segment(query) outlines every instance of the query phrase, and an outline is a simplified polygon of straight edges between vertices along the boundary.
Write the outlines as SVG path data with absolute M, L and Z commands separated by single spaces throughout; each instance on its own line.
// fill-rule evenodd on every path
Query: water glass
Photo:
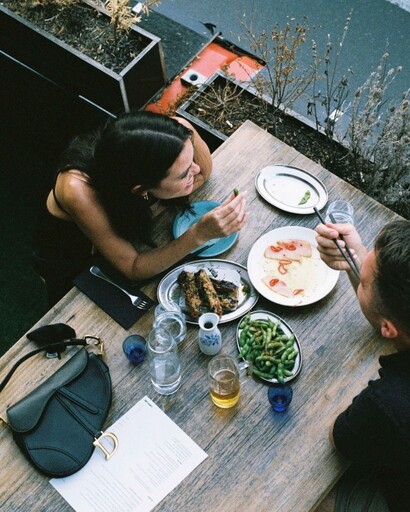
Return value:
M 144 361 L 146 352 L 146 342 L 144 338 L 139 335 L 135 334 L 129 336 L 124 340 L 123 345 L 123 351 L 128 360 L 133 364 L 136 365 L 140 364 Z
M 272 386 L 268 388 L 268 399 L 272 407 L 275 412 L 285 412 L 292 400 L 293 394 L 293 390 L 289 384 L 278 384 Z
M 168 395 L 174 393 L 179 389 L 181 381 L 181 371 L 180 362 L 177 345 L 174 339 L 168 331 L 160 327 L 154 327 L 150 332 L 147 339 L 147 351 L 152 385 L 157 392 L 164 395 Z
M 331 219 L 330 214 L 332 214 L 335 220 L 335 223 L 347 223 L 354 224 L 354 210 L 352 205 L 347 201 L 342 200 L 338 200 L 330 203 L 327 209 L 325 221 L 333 223 Z
M 159 314 L 170 311 L 179 313 L 184 320 L 185 320 L 185 316 L 180 307 L 176 302 L 172 300 L 168 300 L 166 304 L 160 303 L 156 306 L 154 314 L 155 319 Z
M 177 344 L 181 343 L 186 337 L 187 329 L 185 319 L 181 315 L 181 314 L 175 311 L 164 311 L 157 315 L 154 320 L 153 328 L 162 328 L 169 332 L 174 339 Z
M 210 384 L 210 395 L 212 400 L 215 405 L 221 408 L 231 408 L 238 402 L 240 394 L 240 386 L 241 384 L 240 377 L 246 370 L 248 375 L 252 375 L 252 364 L 249 360 L 238 364 L 234 358 L 228 355 L 219 355 L 212 358 L 208 366 L 208 373 Z

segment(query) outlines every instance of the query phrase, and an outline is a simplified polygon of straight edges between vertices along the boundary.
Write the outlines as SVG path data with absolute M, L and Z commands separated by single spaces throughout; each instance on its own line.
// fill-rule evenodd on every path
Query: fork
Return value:
M 132 294 L 127 291 L 112 280 L 105 274 L 101 270 L 98 266 L 92 266 L 89 271 L 95 276 L 101 279 L 106 281 L 119 289 L 129 297 L 133 305 L 137 308 L 143 310 L 148 310 L 151 306 L 150 302 L 138 296 Z

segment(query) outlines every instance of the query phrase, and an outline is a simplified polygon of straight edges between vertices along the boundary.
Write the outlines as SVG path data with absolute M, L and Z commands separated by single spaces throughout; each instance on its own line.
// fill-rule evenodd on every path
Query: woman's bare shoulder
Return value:
M 70 191 L 75 191 L 88 190 L 93 189 L 92 182 L 91 178 L 84 172 L 80 170 L 76 169 L 69 169 L 61 172 L 58 176 L 56 182 L 56 191 L 58 195 L 63 194 L 70 193 Z
M 69 211 L 82 203 L 90 201 L 95 201 L 96 195 L 95 189 L 92 185 L 92 179 L 85 173 L 77 169 L 70 169 L 60 173 L 56 182 L 55 192 L 60 202 L 66 211 Z
M 196 131 L 192 124 L 187 120 L 181 117 L 176 116 L 172 116 L 171 118 L 177 121 L 189 129 L 193 131 Z
M 89 175 L 83 171 L 80 170 L 75 168 L 71 168 L 61 172 L 59 175 L 59 180 L 60 178 L 64 181 L 75 184 L 77 182 L 82 182 L 91 185 L 92 181 Z

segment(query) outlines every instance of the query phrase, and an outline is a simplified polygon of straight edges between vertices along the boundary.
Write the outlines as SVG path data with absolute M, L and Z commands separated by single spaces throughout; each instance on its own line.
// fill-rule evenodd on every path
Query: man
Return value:
M 347 271 L 354 287 L 363 313 L 374 328 L 396 349 L 397 353 L 380 357 L 379 379 L 369 382 L 368 386 L 355 398 L 350 406 L 337 417 L 331 428 L 330 436 L 335 448 L 353 462 L 353 467 L 358 468 L 362 475 L 374 475 L 378 486 L 385 496 L 390 511 L 410 512 L 410 220 L 397 220 L 385 226 L 376 238 L 374 249 L 367 251 L 354 227 L 349 224 L 321 224 L 316 227 L 318 247 L 322 260 L 331 268 Z M 339 252 L 333 240 L 341 235 L 350 247 L 361 268 L 359 282 Z M 355 508 L 354 510 L 379 510 L 375 508 Z

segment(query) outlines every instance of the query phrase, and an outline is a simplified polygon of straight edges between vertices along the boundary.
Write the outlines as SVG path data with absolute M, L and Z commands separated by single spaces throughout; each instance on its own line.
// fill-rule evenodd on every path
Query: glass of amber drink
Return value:
M 208 366 L 208 373 L 210 384 L 210 393 L 213 403 L 220 408 L 231 408 L 238 402 L 240 393 L 241 378 L 242 374 L 252 375 L 252 363 L 248 361 L 237 363 L 234 358 L 228 355 L 219 355 L 212 358 Z

